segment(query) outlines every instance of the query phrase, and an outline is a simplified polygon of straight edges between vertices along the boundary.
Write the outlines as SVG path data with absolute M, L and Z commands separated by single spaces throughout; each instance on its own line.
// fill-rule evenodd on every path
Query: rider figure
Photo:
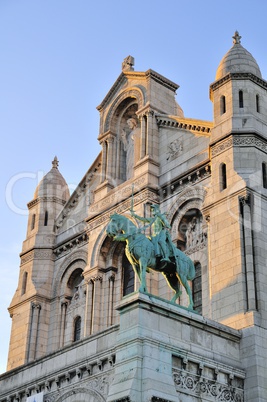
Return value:
M 169 255 L 169 249 L 167 243 L 167 230 L 171 228 L 171 227 L 164 214 L 162 214 L 160 210 L 158 205 L 152 204 L 150 207 L 152 214 L 152 218 L 144 218 L 135 214 L 133 210 L 131 210 L 131 215 L 140 221 L 149 223 L 149 226 L 151 226 L 152 232 L 152 237 L 151 239 L 154 246 L 156 258 L 162 256 L 161 262 L 162 261 L 170 262 Z

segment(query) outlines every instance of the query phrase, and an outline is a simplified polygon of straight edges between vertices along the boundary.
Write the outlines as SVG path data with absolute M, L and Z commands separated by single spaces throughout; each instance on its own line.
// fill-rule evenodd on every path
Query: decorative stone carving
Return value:
M 207 245 L 207 232 L 203 230 L 202 222 L 199 218 L 195 216 L 189 221 L 187 229 L 185 234 L 186 240 L 186 254 L 190 254 L 191 253 L 199 250 Z
M 176 388 L 177 391 L 198 397 L 210 398 L 209 400 L 213 401 L 230 402 L 244 402 L 244 393 L 242 388 L 235 387 L 231 384 L 223 384 L 211 379 L 205 378 L 198 375 L 192 374 L 182 370 L 173 369 L 173 377 Z
M 132 71 L 134 70 L 133 65 L 134 67 L 134 59 L 131 55 L 127 56 L 123 61 L 122 66 L 122 71 Z
M 213 157 L 214 157 L 228 149 L 233 146 L 244 147 L 250 146 L 254 146 L 261 150 L 265 152 L 267 152 L 267 141 L 256 135 L 243 135 L 241 136 L 233 135 L 223 140 L 211 147 L 212 158 Z
M 183 146 L 181 141 L 177 139 L 173 140 L 175 141 L 170 142 L 170 144 L 168 146 L 168 155 L 167 160 L 176 158 L 181 152 L 183 150 Z

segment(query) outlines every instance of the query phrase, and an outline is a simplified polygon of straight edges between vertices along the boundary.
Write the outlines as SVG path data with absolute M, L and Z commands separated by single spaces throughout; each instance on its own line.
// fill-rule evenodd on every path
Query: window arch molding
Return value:
M 83 251 L 84 250 L 79 250 L 71 255 L 71 256 L 64 261 L 58 271 L 58 273 L 54 281 L 53 290 L 53 297 L 55 297 L 59 295 L 63 295 L 66 287 L 67 286 L 67 282 L 71 274 L 78 268 L 84 269 L 87 264 L 86 262 L 87 260 L 87 252 Z
M 69 390 L 62 395 L 60 395 L 58 399 L 55 400 L 55 402 L 72 402 L 77 399 L 78 400 L 82 400 L 86 402 L 105 402 L 105 398 L 96 391 L 92 389 L 83 387 L 78 387 L 70 390 Z M 74 400 L 74 395 L 75 395 L 75 399 Z
M 117 247 L 118 247 L 118 243 L 122 244 L 122 242 L 118 242 L 114 241 L 110 238 L 107 236 L 106 231 L 107 225 L 109 224 L 109 220 L 108 219 L 104 228 L 103 228 L 97 237 L 91 254 L 90 264 L 91 266 L 95 266 L 104 267 L 103 264 L 103 255 L 105 254 L 104 259 L 105 257 L 105 264 L 109 266 L 113 265 L 114 252 Z
M 125 100 L 129 99 L 130 102 L 133 102 L 137 103 L 139 109 L 144 106 L 145 106 L 146 102 L 146 96 L 144 91 L 140 88 L 132 87 L 134 88 L 129 88 L 121 93 L 116 99 L 111 106 L 104 123 L 104 132 L 107 132 L 108 130 L 112 130 L 112 126 L 115 125 L 115 121 L 117 121 L 116 114 L 117 110 L 118 110 Z M 98 107 L 100 108 L 104 107 L 104 100 L 103 103 Z
M 205 199 L 206 194 L 206 190 L 201 186 L 196 186 L 193 188 L 189 188 L 180 193 L 167 212 L 168 219 L 170 223 L 172 228 L 171 233 L 173 239 L 175 238 L 177 233 L 178 233 L 178 229 L 179 223 L 185 213 L 190 209 L 198 209 L 201 211 L 203 203 Z

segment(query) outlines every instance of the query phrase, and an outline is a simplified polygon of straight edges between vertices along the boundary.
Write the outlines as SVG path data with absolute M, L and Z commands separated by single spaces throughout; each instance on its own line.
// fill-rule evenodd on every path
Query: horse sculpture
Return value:
M 118 241 L 125 241 L 126 243 L 125 253 L 140 281 L 139 292 L 147 292 L 146 281 L 146 272 L 151 269 L 162 273 L 170 287 L 175 293 L 171 300 L 171 302 L 175 303 L 177 299 L 182 293 L 180 289 L 180 282 L 186 290 L 189 300 L 189 304 L 188 309 L 193 309 L 193 304 L 192 293 L 188 281 L 194 279 L 195 275 L 195 269 L 193 261 L 171 243 L 170 262 L 161 263 L 155 255 L 154 246 L 151 240 L 129 219 L 122 215 L 112 214 L 106 230 L 108 236 Z

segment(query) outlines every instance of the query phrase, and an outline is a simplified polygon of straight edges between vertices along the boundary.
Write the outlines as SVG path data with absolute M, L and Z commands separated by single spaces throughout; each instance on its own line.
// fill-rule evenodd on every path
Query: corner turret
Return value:
M 41 357 L 45 354 L 48 340 L 48 321 L 46 316 L 50 306 L 50 302 L 52 295 L 52 282 L 54 267 L 54 259 L 53 248 L 55 240 L 54 222 L 56 217 L 63 207 L 69 197 L 69 190 L 65 180 L 58 169 L 58 161 L 56 156 L 52 163 L 52 169 L 46 174 L 37 187 L 34 194 L 34 199 L 28 203 L 29 213 L 27 235 L 22 247 L 19 283 L 9 308 L 9 311 L 12 318 L 12 329 L 8 362 L 8 370 Z M 41 336 L 39 337 L 37 328 L 42 328 Z
M 241 44 L 241 35 L 236 31 L 233 37 L 233 46 L 222 59 L 216 72 L 216 81 L 210 85 L 210 98 L 214 105 L 214 128 L 212 131 L 212 143 L 228 135 L 232 132 L 244 133 L 250 131 L 262 133 L 267 130 L 262 130 L 263 126 L 267 126 L 266 112 L 267 94 L 266 96 L 267 83 L 262 77 L 260 69 L 255 59 Z

